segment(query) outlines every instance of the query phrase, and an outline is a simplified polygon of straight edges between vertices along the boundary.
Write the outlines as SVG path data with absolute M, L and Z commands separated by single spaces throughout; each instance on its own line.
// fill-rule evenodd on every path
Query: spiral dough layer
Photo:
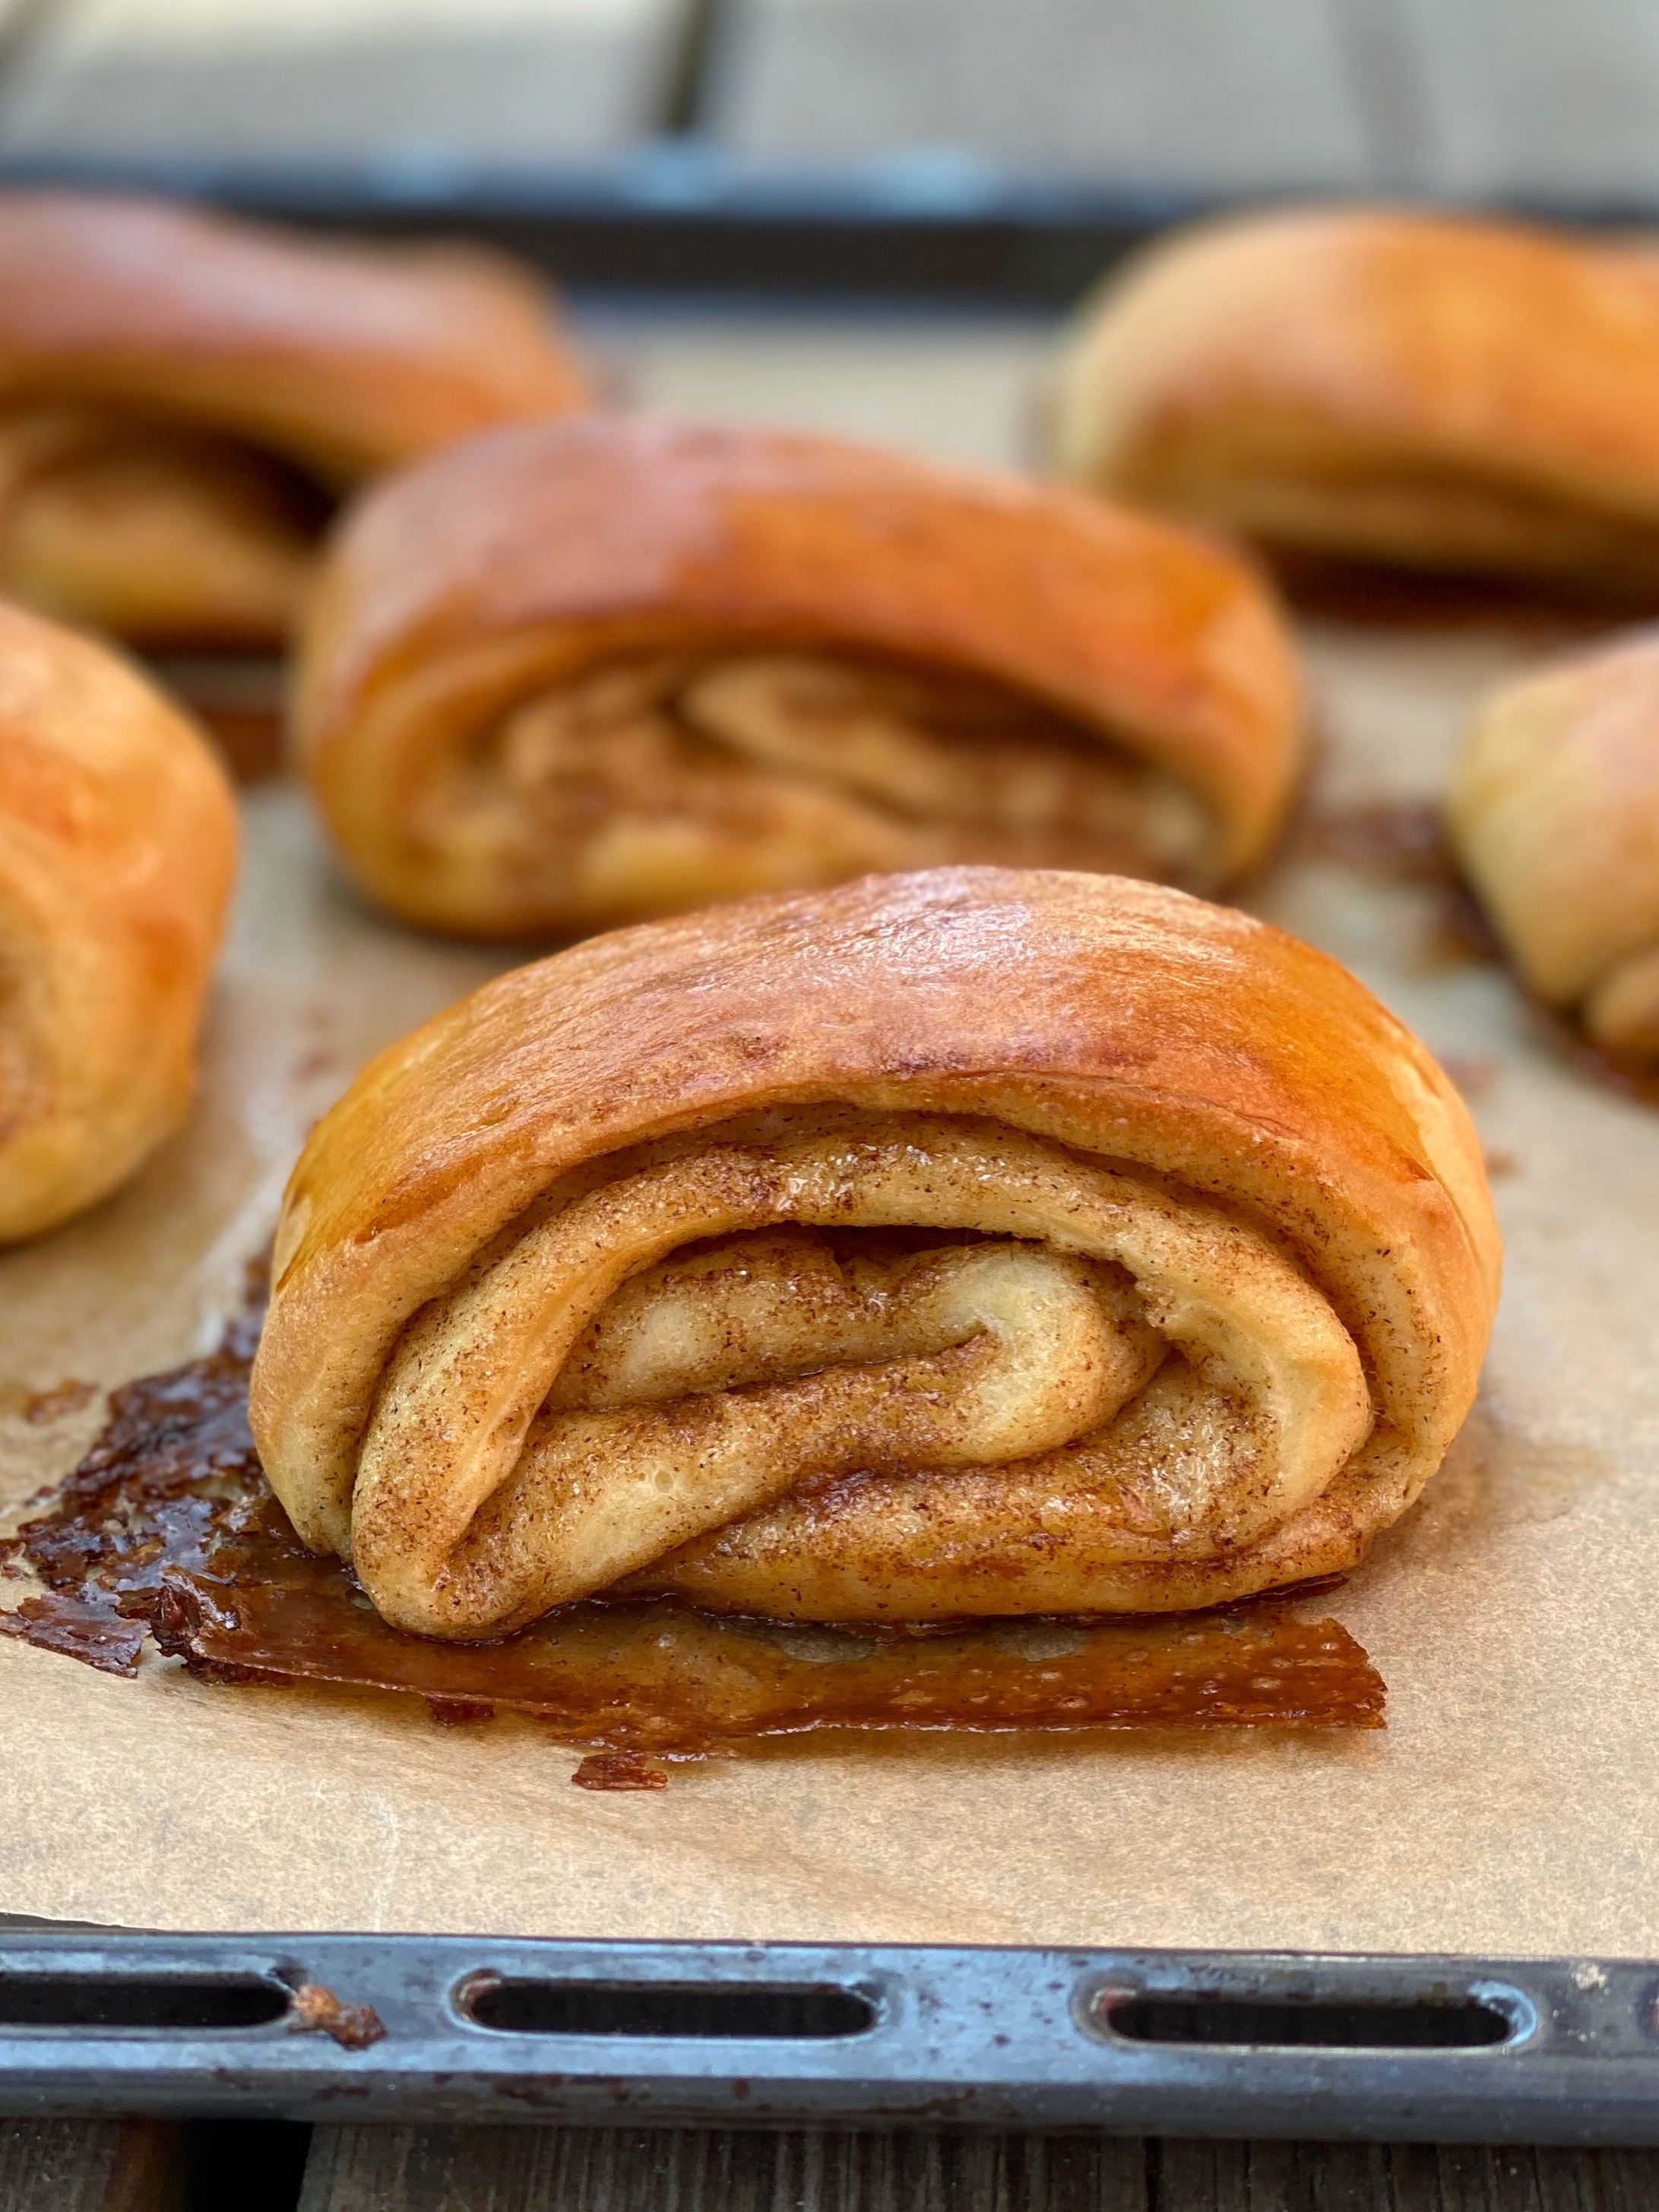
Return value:
M 491 987 L 371 1068 L 315 1137 L 289 1191 L 272 1314 L 255 1376 L 254 1421 L 272 1480 L 306 1541 L 347 1554 L 386 1619 L 426 1635 L 481 1638 L 599 1591 L 674 1592 L 712 1608 L 823 1620 L 1146 1609 L 1201 1603 L 1350 1562 L 1431 1474 L 1467 1403 L 1496 1287 L 1496 1244 L 1467 1121 L 1431 1060 L 1333 963 L 1240 916 L 1119 880 L 963 871 L 866 882 L 820 902 L 773 900 L 601 940 Z M 1229 1020 L 1205 1017 L 1215 985 L 1299 1018 L 1312 987 L 1335 1068 L 1293 1065 L 1304 1127 L 1249 1127 L 1249 1081 L 1224 1081 Z M 932 1066 L 968 954 L 985 970 L 1000 920 L 1030 948 L 1028 994 L 989 993 L 979 1055 L 1008 1061 L 1023 1022 L 1028 1074 Z M 1342 1154 L 1376 1152 L 1383 1125 L 1416 1142 L 1389 1225 L 1365 1215 Z M 1162 1010 L 1169 1055 L 1189 1054 L 1184 1096 L 1121 1075 L 1125 1028 Z M 1128 977 L 1102 973 L 1099 1018 L 1078 992 L 1114 933 Z M 1285 1145 L 1306 1153 L 1310 1108 L 1329 1121 L 1326 1156 L 1285 1177 Z M 878 1037 L 884 999 L 917 1059 Z M 1356 1054 L 1360 1042 L 1393 1048 L 1388 1082 Z
M 331 546 L 307 622 L 295 706 L 295 754 L 343 860 L 368 896 L 428 928 L 510 939 L 569 936 L 759 892 L 836 884 L 869 872 L 977 862 L 1099 870 L 1212 889 L 1257 863 L 1281 828 L 1302 758 L 1302 710 L 1293 655 L 1276 604 L 1246 565 L 1208 541 L 1070 493 L 819 438 L 599 415 L 493 434 L 389 481 L 359 504 Z
M 1626 634 L 1534 669 L 1486 700 L 1468 732 L 1449 794 L 1449 820 L 1460 857 L 1523 978 L 1540 999 L 1577 1018 L 1592 1042 L 1620 1061 L 1659 1063 L 1659 750 L 1653 739 L 1659 705 L 1659 634 L 1650 629 Z

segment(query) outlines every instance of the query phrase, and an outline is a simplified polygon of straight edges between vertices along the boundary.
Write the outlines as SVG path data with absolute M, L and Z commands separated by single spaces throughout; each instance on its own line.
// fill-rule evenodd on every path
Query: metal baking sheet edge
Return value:
M 1262 199 L 1159 183 L 1102 183 L 922 148 L 840 164 L 800 167 L 737 155 L 693 133 L 659 135 L 606 159 L 503 166 L 423 146 L 346 163 L 155 155 L 123 161 L 0 152 L 0 186 L 148 191 L 214 202 L 269 219 L 385 234 L 450 231 L 492 241 L 545 263 L 569 286 L 639 289 L 665 295 L 753 293 L 1054 307 L 1076 300 L 1112 263 L 1162 229 Z M 1651 227 L 1656 209 L 1640 197 L 1509 197 L 1478 204 L 1524 218 L 1612 229 Z M 1268 200 L 1329 199 L 1331 191 L 1267 192 Z
M 1659 1962 L 1623 1960 L 1489 1960 L 1455 1957 L 927 1947 L 695 1944 L 366 1935 L 218 1936 L 87 1930 L 12 1920 L 0 1925 L 0 2114 L 28 2117 L 142 2113 L 345 2121 L 768 2125 L 943 2124 L 1160 2134 L 1588 2144 L 1659 2144 Z M 313 2021 L 319 1990 L 358 2031 L 343 2045 Z

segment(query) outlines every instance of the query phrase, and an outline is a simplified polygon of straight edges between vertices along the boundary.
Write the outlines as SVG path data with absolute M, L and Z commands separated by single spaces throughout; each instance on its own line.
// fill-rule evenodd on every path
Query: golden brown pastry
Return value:
M 1482 708 L 1469 733 L 1454 776 L 1448 811 L 1460 860 L 1525 980 L 1546 1003 L 1575 1015 L 1594 1042 L 1619 1059 L 1659 1061 L 1659 632 L 1643 631 L 1560 660 L 1499 690 Z
M 291 1180 L 277 1240 L 274 1296 L 253 1376 L 252 1421 L 271 1482 L 307 1545 L 347 1555 L 385 1618 L 426 1635 L 481 1638 L 592 1591 L 672 1592 L 710 1608 L 806 1620 L 1195 1607 L 1351 1565 L 1432 1474 L 1472 1400 L 1495 1304 L 1500 1252 L 1477 1143 L 1460 1100 L 1426 1051 L 1333 960 L 1262 923 L 1158 886 L 1085 874 L 962 868 L 756 900 L 600 939 L 496 980 L 380 1056 L 317 1128 Z
M 1061 372 L 1052 421 L 1058 465 L 1078 481 L 1242 532 L 1273 548 L 1436 571 L 1650 592 L 1659 579 L 1659 253 L 1510 223 L 1433 214 L 1338 209 L 1231 219 L 1186 233 L 1145 254 L 1086 307 Z
M 333 545 L 305 641 L 297 718 L 299 755 L 347 866 L 370 896 L 417 924 L 485 937 L 568 934 L 763 890 L 834 883 L 866 872 L 964 860 L 1088 866 L 1217 885 L 1261 856 L 1280 824 L 1299 761 L 1300 709 L 1291 652 L 1274 605 L 1248 569 L 1206 542 L 1066 493 L 806 435 L 598 416 L 510 431 L 456 449 L 370 495 Z
M 568 411 L 586 403 L 586 383 L 556 331 L 539 283 L 508 261 L 475 249 L 338 245 L 155 201 L 66 192 L 0 193 L 0 591 L 135 642 L 249 647 L 281 641 L 298 615 L 319 527 L 345 488 L 496 423 Z
M 184 1118 L 192 1088 L 197 1031 L 235 865 L 237 820 L 227 782 L 204 739 L 141 677 L 103 647 L 33 615 L 0 603 L 0 1242 L 15 1241 L 53 1226 L 114 1190 Z

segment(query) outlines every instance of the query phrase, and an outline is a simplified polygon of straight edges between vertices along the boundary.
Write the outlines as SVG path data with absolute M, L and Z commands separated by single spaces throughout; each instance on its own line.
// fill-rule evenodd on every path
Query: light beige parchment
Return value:
M 1349 962 L 1470 1079 L 1510 1243 L 1508 1287 L 1480 1407 L 1426 1500 L 1331 1603 L 1379 1662 L 1391 1691 L 1387 1734 L 1341 1738 L 884 1739 L 780 1744 L 678 1770 L 663 1795 L 592 1796 L 568 1786 L 574 1757 L 517 1721 L 444 1730 L 412 1702 L 201 1686 L 159 1664 L 127 1683 L 17 1644 L 0 1643 L 0 1911 L 168 1928 L 420 1929 L 578 1936 L 1415 1948 L 1528 1954 L 1659 1954 L 1659 1721 L 1652 1591 L 1659 1528 L 1659 1115 L 1595 1087 L 1537 1043 L 1502 972 L 1434 957 L 1428 892 L 1306 859 L 1283 864 L 1255 902 Z M 429 943 L 368 916 L 337 886 L 296 792 L 274 785 L 250 794 L 241 908 L 213 1012 L 201 1104 L 193 1123 L 123 1196 L 58 1236 L 0 1259 L 0 1508 L 73 1461 L 99 1423 L 98 1405 L 42 1427 L 24 1419 L 24 1399 L 72 1376 L 106 1386 L 203 1348 L 235 1296 L 243 1258 L 263 1242 L 301 1132 L 368 1053 L 484 976 L 496 956 Z M 820 423 L 969 459 L 1018 456 L 1047 333 L 1029 326 L 618 321 L 598 333 L 640 398 L 690 410 Z M 1485 686 L 1556 641 L 1541 629 L 1384 633 L 1322 624 L 1307 633 L 1329 796 L 1431 793 L 1469 705 Z

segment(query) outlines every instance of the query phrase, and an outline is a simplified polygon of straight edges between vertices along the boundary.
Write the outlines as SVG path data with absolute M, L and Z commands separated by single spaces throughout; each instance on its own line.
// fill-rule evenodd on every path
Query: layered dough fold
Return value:
M 1659 436 L 1650 398 L 1659 372 L 1659 257 L 1650 249 L 1498 222 L 1413 212 L 1341 208 L 1234 219 L 1201 227 L 1148 252 L 1086 307 L 1060 370 L 1051 419 L 1055 459 L 1077 481 L 1238 532 L 1269 547 L 1431 572 L 1520 579 L 1629 594 L 1659 590 Z
M 185 1116 L 192 1088 L 198 1027 L 234 875 L 238 830 L 231 793 L 204 739 L 132 670 L 91 641 L 19 610 L 0 605 L 0 1243 L 51 1229 L 115 1189 Z
M 465 1638 L 499 1634 L 580 1596 L 672 1592 L 705 1607 L 799 1620 L 1153 1610 L 1201 1605 L 1350 1565 L 1431 1474 L 1470 1401 L 1497 1296 L 1498 1243 L 1475 1139 L 1455 1097 L 1429 1056 L 1334 962 L 1246 917 L 1123 878 L 962 868 L 862 882 L 818 897 L 775 897 L 599 939 L 490 985 L 372 1066 L 315 1133 L 289 1188 L 270 1314 L 253 1376 L 252 1420 L 270 1480 L 307 1543 L 348 1557 L 384 1617 L 416 1633 Z
M 1620 1060 L 1659 1062 L 1659 631 L 1635 632 L 1540 669 L 1500 690 L 1484 705 L 1467 736 L 1449 791 L 1449 820 L 1462 865 L 1528 984 L 1547 1003 L 1577 1018 L 1592 1042 Z
M 586 403 L 586 386 L 530 273 L 482 251 L 333 245 L 161 203 L 92 194 L 0 193 L 0 589 L 52 614 L 142 643 L 251 649 L 281 643 L 299 620 L 319 531 L 341 495 L 357 482 L 495 424 L 568 411 Z
M 866 872 L 969 860 L 1111 870 L 1211 887 L 1260 859 L 1281 823 L 1299 763 L 1302 714 L 1290 647 L 1273 602 L 1244 567 L 1195 538 L 1060 493 L 805 436 L 597 418 L 505 433 L 443 456 L 368 497 L 331 552 L 306 640 L 296 727 L 300 756 L 345 863 L 370 896 L 422 925 L 503 938 L 568 934 L 761 890 L 831 884 Z

